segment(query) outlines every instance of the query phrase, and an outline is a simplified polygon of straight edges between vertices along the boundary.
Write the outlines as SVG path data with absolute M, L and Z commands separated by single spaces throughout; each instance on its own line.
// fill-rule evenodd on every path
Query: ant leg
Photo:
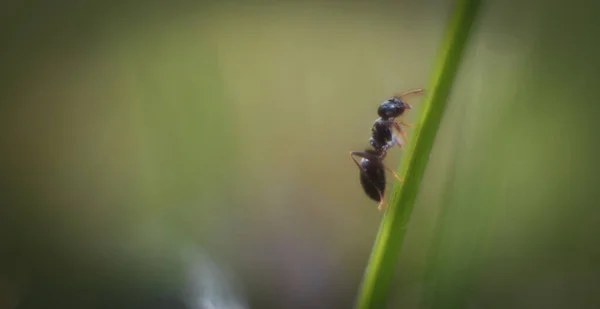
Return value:
M 363 158 L 366 154 L 363 152 L 355 151 L 351 151 L 350 154 L 350 156 L 353 161 L 356 165 L 361 171 L 362 173 L 362 168 L 360 164 L 356 158 L 353 156 L 357 156 Z
M 377 208 L 379 209 L 377 210 L 381 210 L 385 209 L 385 199 L 383 195 L 381 195 L 381 198 Z
M 398 122 L 399 121 L 390 120 L 386 120 L 388 121 L 382 121 L 382 123 L 392 124 L 392 125 L 396 126 L 400 125 L 406 127 L 412 127 L 415 125 L 411 123 L 406 123 L 402 120 Z
M 384 209 L 386 205 L 385 200 L 386 200 L 384 195 L 379 191 L 378 192 L 378 193 L 380 197 L 380 201 L 379 201 L 377 209 L 381 211 L 382 210 Z
M 395 135 L 393 135 L 393 138 L 392 145 L 398 146 L 402 151 L 404 151 L 404 147 L 403 149 L 404 144 L 401 140 L 400 138 L 399 138 Z
M 398 176 L 396 172 L 395 172 L 391 169 L 386 166 L 384 166 L 385 169 L 392 174 L 393 174 L 393 175 L 399 182 L 403 182 L 403 179 Z
M 380 201 L 378 205 L 378 210 L 382 210 L 385 209 L 386 203 L 385 204 L 386 199 L 384 195 L 381 194 L 381 192 L 379 192 L 380 197 Z M 394 171 L 389 168 L 385 166 L 383 167 L 389 172 L 393 174 L 396 179 L 400 182 L 403 182 L 403 178 L 402 180 Z
M 399 134 L 403 137 L 404 141 L 408 141 L 408 137 L 407 133 L 403 130 L 401 124 L 397 122 L 392 122 L 393 126 Z
M 362 173 L 363 173 L 363 169 L 360 164 L 358 160 L 355 157 L 355 156 L 368 159 L 372 159 L 372 157 L 371 155 L 364 152 L 358 151 L 351 151 L 350 154 L 351 159 L 352 159 L 355 164 L 359 169 L 361 172 Z

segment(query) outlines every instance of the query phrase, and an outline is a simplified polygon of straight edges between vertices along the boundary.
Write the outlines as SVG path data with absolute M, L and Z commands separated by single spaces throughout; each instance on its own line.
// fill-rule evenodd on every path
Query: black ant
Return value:
M 412 106 L 403 100 L 406 95 L 422 93 L 424 89 L 414 89 L 393 97 L 385 101 L 379 106 L 378 111 L 379 118 L 374 122 L 371 132 L 370 144 L 374 149 L 367 149 L 362 152 L 356 151 L 350 152 L 351 158 L 360 170 L 360 181 L 365 193 L 372 199 L 379 202 L 378 209 L 382 210 L 384 203 L 384 196 L 386 184 L 385 173 L 384 169 L 392 173 L 397 180 L 401 182 L 403 181 L 395 172 L 385 166 L 383 162 L 389 148 L 395 145 L 402 147 L 402 144 L 395 133 L 392 130 L 394 129 L 403 136 L 404 140 L 407 140 L 406 133 L 402 130 L 402 126 L 412 126 L 403 122 L 396 122 L 395 118 L 402 116 L 407 108 L 411 110 Z M 361 158 L 360 163 L 354 156 Z

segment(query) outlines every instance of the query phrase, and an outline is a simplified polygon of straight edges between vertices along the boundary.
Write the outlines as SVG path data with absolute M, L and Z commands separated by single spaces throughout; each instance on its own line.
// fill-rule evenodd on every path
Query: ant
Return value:
M 402 144 L 395 133 L 392 130 L 394 129 L 403 136 L 404 140 L 408 140 L 405 131 L 403 131 L 402 126 L 412 126 L 403 122 L 396 122 L 395 119 L 403 115 L 406 109 L 410 109 L 413 107 L 404 101 L 404 97 L 411 94 L 423 93 L 424 89 L 415 89 L 400 94 L 385 101 L 379 106 L 378 111 L 379 118 L 374 122 L 371 132 L 370 144 L 375 149 L 366 149 L 362 152 L 358 151 L 354 151 L 350 152 L 350 156 L 361 172 L 360 175 L 360 181 L 365 193 L 372 199 L 379 202 L 378 209 L 383 209 L 384 203 L 384 197 L 386 182 L 384 169 L 392 173 L 397 180 L 401 182 L 403 181 L 396 173 L 384 165 L 383 161 L 389 148 L 395 145 L 402 147 Z M 360 162 L 354 157 L 361 157 Z

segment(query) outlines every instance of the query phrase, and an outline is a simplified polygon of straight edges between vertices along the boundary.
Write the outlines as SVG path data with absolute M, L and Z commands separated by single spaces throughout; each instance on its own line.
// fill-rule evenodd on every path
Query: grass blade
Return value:
M 356 304 L 357 308 L 363 309 L 384 308 L 387 301 L 388 290 L 412 210 L 425 169 L 455 76 L 460 64 L 461 57 L 480 2 L 479 0 L 457 0 L 438 54 L 431 82 L 426 90 L 427 94 L 422 104 L 422 113 L 419 120 L 415 125 L 412 138 L 408 144 L 400 166 L 400 175 L 404 175 L 405 182 L 395 184 L 387 210 L 383 217 L 363 279 Z

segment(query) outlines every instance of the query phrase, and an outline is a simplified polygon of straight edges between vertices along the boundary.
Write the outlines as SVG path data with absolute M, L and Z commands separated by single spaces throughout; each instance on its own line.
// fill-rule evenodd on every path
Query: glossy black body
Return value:
M 362 158 L 360 162 L 360 183 L 365 193 L 372 199 L 379 202 L 384 195 L 386 185 L 385 168 L 383 164 L 383 160 L 385 156 L 385 151 L 381 152 L 372 150 L 365 150 L 362 154 Z

